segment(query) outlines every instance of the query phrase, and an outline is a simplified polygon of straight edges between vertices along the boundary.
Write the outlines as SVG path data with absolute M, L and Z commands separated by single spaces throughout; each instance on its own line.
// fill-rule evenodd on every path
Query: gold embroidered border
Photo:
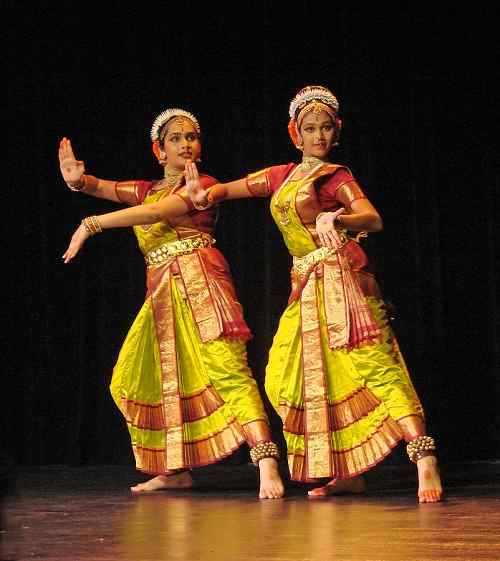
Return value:
M 186 442 L 184 445 L 185 457 L 184 468 L 196 468 L 215 463 L 230 455 L 240 446 L 245 442 L 245 437 L 240 425 L 234 418 L 226 427 L 219 432 L 207 438 L 191 442 Z M 159 449 L 152 449 L 134 445 L 133 450 L 136 462 L 137 469 L 144 472 L 152 474 L 168 474 L 176 470 L 166 463 L 167 454 L 167 450 L 163 448 Z
M 129 400 L 122 396 L 121 399 L 121 408 L 127 423 L 137 428 L 151 430 L 161 430 L 165 429 L 165 418 L 162 404 L 153 404 L 155 405 L 146 404 L 133 400 Z
M 340 401 L 328 404 L 329 414 L 329 430 L 333 431 L 342 429 L 355 423 L 376 409 L 381 403 L 369 389 L 362 387 Z M 280 415 L 283 420 L 284 430 L 290 433 L 298 435 L 303 435 L 305 426 L 305 413 L 303 407 L 295 407 L 285 404 L 279 405 Z
M 166 426 L 165 470 L 173 470 L 185 467 L 183 448 L 182 423 L 182 410 L 180 401 L 177 362 L 175 336 L 174 316 L 171 293 L 171 275 L 169 267 L 150 269 L 148 277 L 159 348 L 162 377 L 162 401 Z
M 131 400 L 121 397 L 122 411 L 128 424 L 138 428 L 150 430 L 164 430 L 166 426 L 163 408 L 162 404 L 146 404 L 135 400 Z M 220 408 L 224 403 L 220 397 L 211 386 L 207 386 L 204 390 L 195 395 L 181 398 L 182 417 L 183 423 L 195 421 L 208 417 Z
M 304 397 L 305 440 L 308 476 L 312 478 L 326 477 L 331 471 L 331 450 L 328 413 L 327 391 L 319 327 L 318 306 L 316 295 L 316 276 L 314 271 L 310 276 L 303 290 L 301 300 L 302 356 Z
M 387 416 L 370 436 L 362 443 L 350 449 L 332 452 L 332 464 L 333 468 L 330 473 L 321 477 L 346 479 L 354 477 L 370 469 L 385 458 L 404 436 L 396 421 Z M 305 455 L 292 453 L 288 457 L 291 479 L 297 481 L 309 481 L 313 479 L 307 472 Z
M 186 292 L 192 313 L 199 330 L 201 340 L 204 342 L 217 339 L 223 331 L 222 321 L 213 300 L 200 256 L 199 257 L 198 252 L 178 257 L 177 261 L 186 290 Z
M 272 440 L 270 428 L 269 424 L 267 420 L 255 420 L 249 422 L 242 425 L 245 432 L 246 438 L 247 443 L 250 448 L 261 442 L 271 441 Z
M 330 348 L 340 348 L 348 345 L 350 337 L 350 315 L 348 307 L 348 303 L 344 285 L 339 253 L 330 257 L 328 261 L 323 264 L 324 305 Z
M 184 422 L 190 422 L 202 419 L 208 417 L 224 405 L 223 400 L 211 386 L 206 386 L 208 387 L 198 394 L 189 397 L 185 397 L 181 400 Z

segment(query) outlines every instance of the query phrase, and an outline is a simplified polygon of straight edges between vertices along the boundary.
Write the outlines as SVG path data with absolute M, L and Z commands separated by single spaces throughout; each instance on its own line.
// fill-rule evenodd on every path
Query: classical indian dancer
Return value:
M 272 166 L 235 181 L 203 189 L 195 163 L 191 161 L 186 168 L 188 194 L 194 202 L 207 208 L 224 200 L 248 197 L 270 197 L 270 210 L 293 260 L 291 272 L 291 294 L 273 341 L 266 370 L 265 386 L 268 397 L 282 419 L 291 479 L 301 482 L 329 481 L 308 492 L 314 497 L 345 492 L 364 492 L 365 484 L 361 474 L 383 460 L 402 439 L 406 440 L 409 458 L 417 465 L 419 502 L 440 501 L 442 491 L 435 452 L 435 440 L 427 434 L 423 411 L 389 322 L 377 282 L 370 270 L 367 257 L 359 242 L 366 233 L 382 230 L 382 219 L 348 168 L 330 161 L 330 152 L 338 143 L 342 124 L 337 97 L 324 86 L 307 86 L 299 91 L 290 104 L 288 130 L 293 143 L 303 154 L 301 163 Z
M 228 264 L 215 245 L 214 232 L 217 208 L 197 209 L 186 194 L 184 171 L 187 162 L 199 160 L 201 152 L 201 134 L 199 122 L 191 112 L 176 108 L 168 108 L 155 119 L 151 131 L 154 152 L 164 171 L 163 179 L 151 181 L 109 181 L 85 174 L 84 162 L 76 160 L 69 138 L 62 138 L 59 150 L 61 173 L 70 189 L 128 205 L 132 208 L 85 218 L 75 232 L 63 257 L 65 264 L 72 260 L 88 238 L 109 228 L 133 226 L 147 269 L 147 294 L 144 303 L 127 335 L 114 368 L 110 387 L 113 398 L 127 422 L 137 469 L 155 477 L 130 489 L 136 493 L 170 489 L 185 489 L 194 485 L 190 470 L 216 462 L 228 456 L 246 442 L 250 448 L 250 455 L 260 474 L 259 498 L 280 498 L 283 494 L 283 485 L 278 472 L 279 447 L 272 441 L 269 423 L 257 385 L 247 364 L 246 343 L 251 336 L 235 292 Z M 205 189 L 216 183 L 215 178 L 202 174 L 198 183 Z

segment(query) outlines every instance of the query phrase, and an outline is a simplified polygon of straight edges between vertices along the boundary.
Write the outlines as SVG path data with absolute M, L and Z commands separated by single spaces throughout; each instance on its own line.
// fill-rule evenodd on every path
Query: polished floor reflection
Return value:
M 479 470 L 476 466 L 456 468 L 449 480 L 447 499 L 440 504 L 418 505 L 408 482 L 387 471 L 369 481 L 371 490 L 365 496 L 349 496 L 309 500 L 301 488 L 289 487 L 286 499 L 275 501 L 258 501 L 253 487 L 253 472 L 224 466 L 199 479 L 199 490 L 131 496 L 126 487 L 138 479 L 130 468 L 43 468 L 20 471 L 14 489 L 3 503 L 2 560 L 141 561 L 151 560 L 186 561 L 391 561 L 498 560 L 500 556 L 500 486 L 493 481 L 498 474 L 498 464 L 492 463 Z M 469 475 L 482 473 L 473 481 Z

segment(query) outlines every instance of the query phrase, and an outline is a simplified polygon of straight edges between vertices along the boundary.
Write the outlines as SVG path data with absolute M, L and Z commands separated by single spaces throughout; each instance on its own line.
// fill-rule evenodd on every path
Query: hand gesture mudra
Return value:
M 185 171 L 186 187 L 187 193 L 194 205 L 197 207 L 205 205 L 207 201 L 207 195 L 205 190 L 202 186 L 199 177 L 198 171 L 195 163 L 190 160 L 187 160 L 185 166 Z
M 64 137 L 60 142 L 58 154 L 59 156 L 60 169 L 64 180 L 70 189 L 75 190 L 80 190 L 82 187 L 82 178 L 85 171 L 85 166 L 83 161 L 76 160 L 70 140 Z
M 333 249 L 338 249 L 341 245 L 340 238 L 335 227 L 335 221 L 336 217 L 346 212 L 344 208 L 341 208 L 333 212 L 325 212 L 318 216 L 316 223 L 316 229 L 321 245 Z

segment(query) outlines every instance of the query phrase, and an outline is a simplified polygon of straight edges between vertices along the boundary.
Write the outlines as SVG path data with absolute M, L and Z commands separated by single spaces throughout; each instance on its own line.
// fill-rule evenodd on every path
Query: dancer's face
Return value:
M 199 136 L 192 122 L 188 118 L 177 117 L 167 124 L 168 128 L 163 140 L 163 144 L 162 148 L 166 155 L 167 167 L 183 170 L 187 159 L 194 161 L 198 160 L 201 154 L 201 144 Z
M 303 152 L 304 156 L 313 156 L 322 159 L 327 157 L 332 147 L 335 140 L 336 131 L 330 115 L 325 110 L 318 113 L 311 111 L 305 115 L 301 124 L 299 133 L 303 146 Z

